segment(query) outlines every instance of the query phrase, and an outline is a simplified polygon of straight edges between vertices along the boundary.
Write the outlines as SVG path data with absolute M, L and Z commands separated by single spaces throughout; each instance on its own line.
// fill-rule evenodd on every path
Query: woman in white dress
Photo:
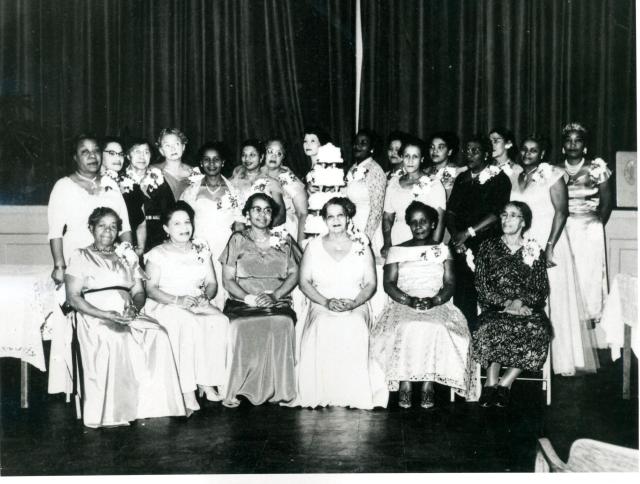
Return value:
M 193 210 L 185 201 L 179 201 L 163 215 L 163 226 L 169 238 L 166 242 L 156 247 L 145 255 L 146 269 L 149 277 L 147 288 L 149 298 L 145 307 L 145 312 L 156 319 L 167 329 L 178 368 L 180 383 L 188 413 L 200 409 L 195 396 L 196 386 L 200 395 L 211 401 L 221 401 L 227 376 L 226 367 L 227 335 L 229 323 L 228 318 L 209 302 L 217 292 L 217 283 L 211 260 L 211 254 L 205 241 L 191 240 L 193 232 Z
M 511 200 L 523 201 L 531 208 L 533 215 L 532 225 L 528 232 L 528 236 L 536 241 L 545 252 L 550 291 L 548 305 L 548 314 L 553 328 L 552 349 L 552 364 L 554 372 L 566 376 L 572 376 L 579 372 L 595 372 L 598 366 L 598 362 L 593 333 L 587 326 L 580 312 L 581 296 L 570 247 L 564 228 L 568 213 L 568 196 L 563 170 L 542 161 L 545 154 L 545 141 L 538 136 L 534 135 L 524 139 L 521 150 L 523 169 L 516 182 L 512 185 Z
M 220 278 L 222 269 L 218 258 L 224 249 L 232 233 L 232 226 L 239 220 L 244 221 L 239 203 L 239 198 L 235 189 L 228 179 L 221 174 L 227 158 L 227 152 L 225 147 L 221 142 L 204 143 L 196 155 L 205 177 L 194 180 L 190 186 L 183 192 L 181 199 L 189 203 L 195 212 L 194 225 L 194 238 L 205 240 L 210 250 L 216 276 Z M 223 310 L 226 293 L 221 286 L 212 301 L 215 306 Z
M 412 238 L 411 231 L 404 219 L 405 210 L 412 201 L 417 200 L 429 205 L 437 211 L 439 218 L 433 237 L 438 243 L 442 240 L 444 232 L 444 212 L 446 205 L 446 190 L 441 182 L 425 175 L 421 170 L 421 166 L 424 160 L 422 140 L 412 139 L 405 142 L 401 151 L 403 172 L 402 176 L 392 177 L 388 184 L 385 196 L 382 227 L 384 239 L 384 245 L 381 252 L 384 258 L 392 245 L 397 245 Z
M 448 199 L 451 193 L 455 180 L 459 174 L 468 170 L 467 166 L 457 167 L 454 160 L 459 147 L 459 140 L 456 134 L 448 131 L 433 132 L 427 140 L 429 152 L 429 156 L 431 163 L 423 172 L 428 176 L 437 179 L 443 184 Z
M 399 391 L 399 405 L 403 408 L 410 408 L 412 403 L 411 382 L 422 381 L 421 396 L 421 407 L 428 408 L 434 407 L 434 382 L 449 386 L 462 397 L 476 399 L 478 390 L 471 372 L 471 337 L 464 315 L 451 301 L 455 281 L 453 261 L 447 245 L 434 241 L 433 234 L 437 225 L 438 215 L 436 209 L 414 200 L 406 210 L 405 217 L 413 235 L 411 239 L 391 248 L 387 257 L 384 269 L 384 288 L 391 299 L 372 329 L 372 355 L 384 370 L 390 391 Z
M 185 409 L 168 334 L 156 321 L 138 313 L 146 301 L 142 280 L 146 277 L 138 265 L 138 258 L 129 243 L 115 244 L 122 221 L 112 208 L 98 207 L 89 216 L 88 225 L 95 241 L 87 247 L 75 250 L 71 255 L 65 277 L 67 301 L 77 312 L 77 330 L 83 369 L 83 418 L 85 426 L 94 427 L 128 425 L 130 421 L 142 418 L 185 415 Z
M 333 405 L 369 409 L 376 405 L 386 405 L 386 395 L 382 374 L 378 372 L 377 389 L 375 374 L 370 368 L 369 351 L 369 330 L 370 314 L 367 302 L 372 296 L 376 288 L 376 277 L 372 253 L 364 238 L 357 238 L 348 234 L 347 228 L 355 212 L 354 204 L 345 198 L 337 197 L 329 200 L 324 206 L 321 213 L 329 231 L 326 235 L 312 239 L 305 250 L 300 269 L 300 284 L 302 292 L 310 299 L 311 305 L 304 325 L 296 370 L 297 398 L 291 405 L 312 407 Z M 382 390 L 378 402 L 374 401 L 374 390 Z
M 375 257 L 379 256 L 383 243 L 382 228 L 381 224 L 387 179 L 380 165 L 373 159 L 375 134 L 369 130 L 361 129 L 354 138 L 353 145 L 354 164 L 349 170 L 346 176 L 346 196 L 356 205 L 356 211 L 353 221 L 354 226 L 366 235 L 371 242 Z
M 304 239 L 304 228 L 307 215 L 308 199 L 304 184 L 288 167 L 283 164 L 286 155 L 286 151 L 284 141 L 278 138 L 270 138 L 265 144 L 265 163 L 262 169 L 264 174 L 279 181 L 282 190 L 286 212 L 286 228 L 288 233 L 301 245 Z
M 583 309 L 585 317 L 595 323 L 600 322 L 604 301 L 608 293 L 604 228 L 611 214 L 613 206 L 612 191 L 610 180 L 611 172 L 602 158 L 588 159 L 586 143 L 587 131 L 580 123 L 569 123 L 563 130 L 563 151 L 566 157 L 564 163 L 569 199 L 569 215 L 566 225 L 566 229 L 574 259 L 583 302 Z
M 93 242 L 93 237 L 87 225 L 89 216 L 95 208 L 103 206 L 112 208 L 122 220 L 122 227 L 119 237 L 121 241 L 131 242 L 130 226 L 125 203 L 117 184 L 111 178 L 100 176 L 102 153 L 96 137 L 88 135 L 80 135 L 73 142 L 73 158 L 76 165 L 75 172 L 58 180 L 51 191 L 48 207 L 49 240 L 54 266 L 51 276 L 56 285 L 62 286 L 69 257 L 77 249 L 86 247 Z M 62 319 L 52 329 L 48 393 L 72 393 L 72 373 L 70 344 L 72 333 L 72 326 Z

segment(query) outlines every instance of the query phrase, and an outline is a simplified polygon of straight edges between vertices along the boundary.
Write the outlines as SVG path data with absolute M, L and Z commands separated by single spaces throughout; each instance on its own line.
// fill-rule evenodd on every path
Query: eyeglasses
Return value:
M 477 154 L 482 153 L 482 149 L 474 147 L 475 148 L 469 148 L 465 149 L 465 152 L 471 154 Z
M 273 211 L 272 208 L 268 207 L 260 207 L 254 206 L 250 208 L 250 210 L 258 214 L 264 213 L 265 214 L 271 215 Z
M 500 218 L 502 219 L 506 219 L 508 218 L 512 219 L 519 218 L 523 218 L 522 215 L 521 215 L 514 213 L 508 213 L 504 212 L 500 214 Z
M 122 152 L 118 152 L 111 150 L 104 150 L 103 153 L 106 153 L 112 156 L 123 157 L 124 157 L 124 153 Z

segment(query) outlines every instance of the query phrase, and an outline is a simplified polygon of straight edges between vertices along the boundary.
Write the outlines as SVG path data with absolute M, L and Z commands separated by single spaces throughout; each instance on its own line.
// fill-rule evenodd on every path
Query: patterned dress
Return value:
M 500 237 L 486 240 L 481 246 L 477 260 L 475 282 L 478 293 L 478 300 L 482 311 L 479 317 L 480 328 L 473 335 L 474 359 L 486 367 L 493 362 L 499 363 L 503 366 L 531 370 L 540 370 L 546 359 L 550 336 L 550 323 L 545 313 L 544 309 L 549 290 L 544 254 L 538 250 L 538 257 L 531 266 L 524 262 L 523 247 L 512 253 Z M 505 301 L 519 299 L 534 312 L 529 316 L 509 314 L 503 311 Z

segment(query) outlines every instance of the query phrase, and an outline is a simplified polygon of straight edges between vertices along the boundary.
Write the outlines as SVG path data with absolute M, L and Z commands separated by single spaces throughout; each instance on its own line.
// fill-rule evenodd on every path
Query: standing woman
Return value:
M 456 155 L 459 148 L 459 140 L 455 133 L 444 131 L 433 133 L 428 140 L 429 154 L 431 164 L 424 170 L 425 174 L 440 181 L 443 185 L 446 192 L 447 198 L 450 196 L 455 180 L 459 174 L 467 170 L 466 166 L 462 167 L 456 166 L 453 160 Z
M 406 223 L 403 215 L 406 209 L 413 200 L 419 201 L 436 209 L 439 217 L 433 237 L 438 243 L 442 240 L 444 229 L 444 212 L 446 205 L 446 192 L 442 183 L 427 176 L 421 170 L 421 165 L 424 159 L 422 142 L 415 137 L 406 141 L 401 150 L 403 174 L 398 177 L 391 177 L 385 195 L 383 219 L 382 225 L 384 244 L 381 253 L 384 258 L 392 245 L 397 245 L 412 238 L 411 230 Z
M 181 199 L 187 202 L 193 209 L 195 213 L 194 223 L 195 227 L 194 236 L 207 242 L 210 250 L 216 276 L 221 277 L 222 269 L 218 260 L 232 233 L 232 227 L 235 221 L 242 218 L 238 197 L 234 187 L 222 174 L 222 169 L 228 158 L 225 146 L 219 142 L 210 142 L 204 144 L 199 150 L 197 155 L 204 177 L 197 179 L 183 192 Z M 213 301 L 215 306 L 222 310 L 226 295 L 224 290 L 220 287 Z
M 383 244 L 382 228 L 381 224 L 387 179 L 381 167 L 372 157 L 374 153 L 374 142 L 376 135 L 371 131 L 362 129 L 355 136 L 353 142 L 354 165 L 349 170 L 346 177 L 347 184 L 346 191 L 347 197 L 355 204 L 356 210 L 353 220 L 354 226 L 368 237 L 373 247 L 374 255 L 378 255 Z
M 74 140 L 73 147 L 74 173 L 58 180 L 51 191 L 48 207 L 49 242 L 54 266 L 51 276 L 57 286 L 63 283 L 68 259 L 76 249 L 87 247 L 93 242 L 93 237 L 87 223 L 89 216 L 95 208 L 102 206 L 113 208 L 122 221 L 121 229 L 119 235 L 121 241 L 131 242 L 130 226 L 126 206 L 117 184 L 111 178 L 100 176 L 102 153 L 96 137 L 89 135 L 80 135 Z M 49 393 L 71 393 L 71 369 L 66 366 L 70 354 L 71 324 L 60 324 L 53 328 L 50 362 L 49 381 Z
M 273 222 L 274 226 L 278 226 L 283 225 L 286 221 L 286 210 L 281 186 L 277 179 L 271 177 L 264 174 L 261 169 L 264 158 L 264 153 L 262 150 L 262 143 L 256 139 L 248 139 L 243 142 L 241 146 L 241 165 L 235 168 L 233 174 L 231 181 L 240 199 L 241 208 L 253 193 L 265 193 L 275 201 L 279 208 L 276 218 Z
M 278 138 L 270 138 L 265 145 L 266 150 L 265 163 L 263 170 L 264 174 L 279 181 L 283 194 L 284 202 L 286 209 L 286 225 L 287 231 L 300 245 L 304 239 L 304 228 L 307 216 L 308 200 L 304 184 L 287 166 L 283 165 L 284 160 L 286 156 L 286 151 L 284 141 Z
M 402 165 L 402 158 L 400 155 L 400 151 L 404 143 L 410 136 L 400 131 L 392 131 L 387 138 L 387 159 L 386 166 L 384 167 L 387 178 L 389 179 L 393 176 L 397 176 L 401 175 Z
M 145 254 L 146 269 L 149 278 L 146 285 L 149 298 L 145 307 L 146 313 L 157 319 L 168 332 L 177 366 L 181 387 L 188 413 L 200 410 L 194 394 L 196 389 L 210 401 L 219 401 L 222 397 L 226 380 L 226 359 L 228 319 L 210 303 L 217 291 L 218 286 L 211 260 L 211 254 L 205 242 L 193 239 L 193 210 L 185 201 L 178 201 L 163 214 L 163 227 L 168 236 L 168 240 Z
M 477 326 L 477 295 L 474 283 L 474 275 L 466 260 L 475 256 L 482 241 L 492 237 L 499 236 L 501 232 L 498 222 L 502 207 L 510 200 L 511 184 L 507 175 L 498 168 L 490 163 L 491 144 L 488 138 L 476 134 L 467 141 L 465 151 L 468 170 L 456 178 L 448 204 L 446 216 L 447 227 L 451 236 L 451 243 L 454 254 L 456 281 L 454 302 L 466 317 L 469 328 L 473 334 Z
M 518 152 L 515 137 L 511 131 L 502 127 L 492 129 L 489 133 L 489 137 L 492 147 L 492 155 L 493 163 L 499 168 L 504 171 L 511 181 L 513 185 L 522 171 L 522 167 L 515 162 L 517 158 Z
M 567 182 L 569 201 L 569 216 L 565 225 L 574 258 L 579 283 L 582 295 L 583 311 L 585 317 L 595 323 L 600 321 L 604 301 L 608 291 L 606 269 L 606 260 L 604 228 L 611 214 L 613 202 L 610 180 L 611 172 L 602 158 L 586 159 L 587 149 L 586 145 L 587 131 L 581 123 L 571 123 L 563 128 L 563 151 L 565 158 L 564 168 L 566 173 L 565 178 Z
M 237 397 L 242 395 L 255 405 L 269 402 L 289 402 L 296 397 L 294 374 L 295 313 L 291 308 L 291 299 L 289 295 L 297 283 L 298 267 L 292 247 L 293 240 L 290 236 L 282 237 L 281 232 L 274 233 L 270 229 L 279 207 L 272 198 L 263 193 L 254 193 L 248 198 L 242 213 L 249 218 L 250 226 L 244 230 L 233 234 L 219 259 L 223 267 L 223 284 L 230 296 L 226 303 L 224 311 L 231 321 L 227 365 L 229 374 L 226 397 L 223 403 L 231 408 L 241 404 Z
M 328 227 L 327 235 L 312 239 L 305 250 L 300 269 L 300 285 L 302 292 L 310 299 L 311 304 L 302 333 L 301 343 L 296 371 L 298 395 L 292 405 L 313 407 L 333 405 L 367 409 L 374 408 L 374 391 L 382 389 L 382 400 L 376 403 L 384 405 L 386 401 L 383 380 L 379 377 L 379 385 L 375 388 L 375 378 L 370 377 L 369 338 L 370 311 L 367 303 L 376 290 L 376 276 L 373 256 L 365 240 L 353 240 L 346 231 L 356 208 L 348 198 L 336 197 L 331 199 L 324 205 L 321 214 Z
M 111 137 L 107 137 L 102 140 L 101 145 L 103 147 L 102 152 L 102 156 L 101 175 L 106 175 L 117 181 L 119 175 L 124 163 L 124 154 L 123 145 L 119 138 Z
M 144 204 L 147 233 L 145 252 L 162 243 L 167 238 L 161 222 L 162 214 L 177 201 L 190 182 L 189 178 L 200 173 L 182 161 L 188 139 L 178 128 L 163 128 L 158 136 L 156 145 L 160 153 L 164 158 L 163 163 L 155 164 L 150 168 L 159 170 L 160 175 L 150 179 L 151 185 L 143 184 L 142 189 L 147 197 Z
M 523 201 L 532 209 L 533 219 L 529 234 L 544 249 L 550 288 L 548 311 L 554 334 L 552 341 L 552 363 L 554 372 L 566 376 L 571 376 L 579 372 L 595 372 L 598 366 L 598 362 L 593 333 L 587 326 L 580 313 L 581 297 L 570 247 L 564 228 L 568 215 L 568 196 L 563 170 L 542 161 L 546 152 L 545 140 L 536 135 L 530 135 L 523 140 L 521 154 L 523 169 L 511 190 L 511 200 Z

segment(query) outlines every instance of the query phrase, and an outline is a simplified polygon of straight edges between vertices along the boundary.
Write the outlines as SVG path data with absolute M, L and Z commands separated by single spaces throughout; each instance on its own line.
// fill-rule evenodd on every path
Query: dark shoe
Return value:
M 407 391 L 400 390 L 399 393 L 399 406 L 402 408 L 410 408 L 412 404 L 412 394 L 411 390 Z
M 480 398 L 478 402 L 480 406 L 485 408 L 493 406 L 495 403 L 495 399 L 497 388 L 497 386 L 483 386 Z
M 510 388 L 503 386 L 498 386 L 495 396 L 495 405 L 498 407 L 507 407 L 509 403 L 510 393 Z
M 429 391 L 423 391 L 421 397 L 422 395 L 421 402 L 421 407 L 426 409 L 433 408 L 435 405 L 435 395 L 433 390 Z

